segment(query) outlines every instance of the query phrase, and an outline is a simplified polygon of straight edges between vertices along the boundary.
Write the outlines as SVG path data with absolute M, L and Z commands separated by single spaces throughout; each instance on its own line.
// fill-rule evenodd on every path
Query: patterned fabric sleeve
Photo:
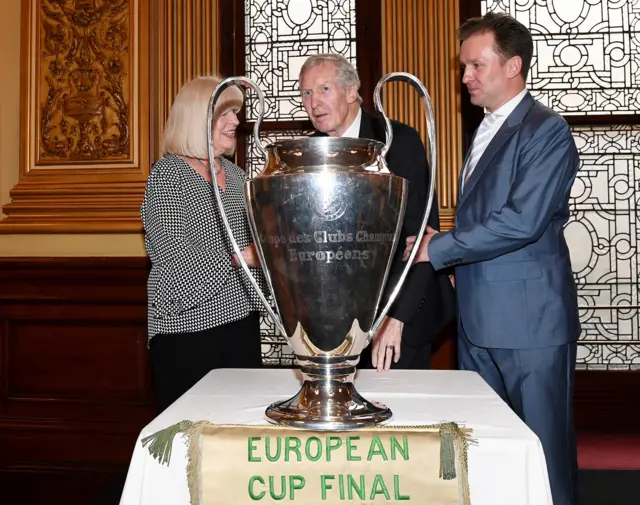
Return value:
M 162 281 L 157 283 L 158 289 L 152 301 L 159 314 L 174 315 L 191 308 L 216 295 L 227 280 L 232 268 L 231 257 L 226 251 L 206 249 L 187 240 L 185 231 L 187 217 L 185 212 L 184 195 L 179 176 L 171 168 L 165 169 L 161 166 L 157 166 L 152 173 L 147 188 L 142 209 L 142 217 L 145 229 L 148 253 L 158 268 Z

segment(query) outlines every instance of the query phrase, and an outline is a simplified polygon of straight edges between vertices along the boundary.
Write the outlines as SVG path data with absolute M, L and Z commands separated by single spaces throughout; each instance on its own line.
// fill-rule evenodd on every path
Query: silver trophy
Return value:
M 346 430 L 375 425 L 393 416 L 388 406 L 365 400 L 355 389 L 353 381 L 362 350 L 369 345 L 398 294 L 411 266 L 426 227 L 434 197 L 436 157 L 434 116 L 431 100 L 423 84 L 415 76 L 405 73 L 392 73 L 382 77 L 374 90 L 374 103 L 385 119 L 386 143 L 373 140 L 330 137 L 311 137 L 274 143 L 265 148 L 261 144 L 259 131 L 264 112 L 264 95 L 256 84 L 246 77 L 231 77 L 221 82 L 211 96 L 208 113 L 209 167 L 214 167 L 212 140 L 213 111 L 221 93 L 231 85 L 251 88 L 258 96 L 259 114 L 253 132 L 255 144 L 265 158 L 264 171 L 245 184 L 248 219 L 274 303 L 274 308 L 266 299 L 243 258 L 225 214 L 217 184 L 212 185 L 223 222 L 240 263 L 280 333 L 285 336 L 294 352 L 304 379 L 300 392 L 290 399 L 274 403 L 266 409 L 269 422 L 311 429 Z M 430 170 L 429 194 L 416 244 L 392 292 L 384 301 L 383 296 L 401 231 L 409 182 L 390 173 L 384 160 L 392 141 L 391 124 L 381 105 L 380 92 L 382 85 L 390 81 L 410 83 L 420 94 L 426 113 Z

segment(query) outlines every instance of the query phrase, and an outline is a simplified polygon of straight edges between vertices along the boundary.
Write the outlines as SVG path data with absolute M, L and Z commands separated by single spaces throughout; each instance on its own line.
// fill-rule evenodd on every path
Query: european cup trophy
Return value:
M 213 184 L 216 201 L 233 249 L 252 285 L 257 291 L 268 313 L 295 353 L 304 381 L 298 394 L 287 400 L 274 403 L 265 410 L 269 422 L 303 428 L 329 430 L 347 430 L 379 424 L 389 419 L 393 413 L 385 405 L 364 399 L 355 389 L 353 381 L 361 352 L 370 344 L 399 292 L 411 266 L 426 227 L 434 197 L 436 156 L 434 117 L 431 100 L 423 84 L 411 74 L 393 73 L 382 77 L 374 90 L 374 101 L 386 124 L 386 143 L 373 140 L 331 137 L 310 137 L 279 142 L 263 147 L 260 140 L 260 126 L 264 113 L 264 95 L 255 83 L 244 77 L 232 77 L 221 82 L 211 96 L 208 113 L 209 160 L 213 168 L 212 126 L 215 104 L 223 91 L 230 86 L 241 86 L 252 89 L 258 96 L 259 114 L 253 131 L 254 141 L 265 158 L 264 170 L 245 184 L 245 197 L 249 223 L 274 303 L 273 308 L 260 289 L 242 256 L 225 214 L 217 184 Z M 382 107 L 380 97 L 381 87 L 390 80 L 410 83 L 421 96 L 426 116 L 430 173 L 428 198 L 416 244 L 393 290 L 383 298 L 395 251 L 399 242 L 409 182 L 392 174 L 386 166 L 385 157 L 393 140 L 391 124 Z

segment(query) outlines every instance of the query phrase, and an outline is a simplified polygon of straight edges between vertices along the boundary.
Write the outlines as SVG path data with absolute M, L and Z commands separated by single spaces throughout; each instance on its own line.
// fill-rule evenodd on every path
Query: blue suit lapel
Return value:
M 459 208 L 472 192 L 478 181 L 496 153 L 513 134 L 517 131 L 529 110 L 535 102 L 529 93 L 527 93 L 522 100 L 514 110 L 507 118 L 489 144 L 478 162 L 464 187 L 464 191 L 462 191 L 462 176 L 464 170 L 461 171 L 461 175 L 459 181 Z M 467 159 L 465 158 L 463 170 L 466 165 Z

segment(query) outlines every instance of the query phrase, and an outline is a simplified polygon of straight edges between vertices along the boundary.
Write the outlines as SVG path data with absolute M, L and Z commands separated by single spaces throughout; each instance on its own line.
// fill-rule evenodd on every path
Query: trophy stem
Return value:
M 304 381 L 299 393 L 287 400 L 274 403 L 266 409 L 266 418 L 271 423 L 316 430 L 348 430 L 378 425 L 390 419 L 392 415 L 391 410 L 383 404 L 368 401 L 358 393 L 353 383 L 356 367 L 340 368 L 331 365 L 320 368 L 301 367 Z

